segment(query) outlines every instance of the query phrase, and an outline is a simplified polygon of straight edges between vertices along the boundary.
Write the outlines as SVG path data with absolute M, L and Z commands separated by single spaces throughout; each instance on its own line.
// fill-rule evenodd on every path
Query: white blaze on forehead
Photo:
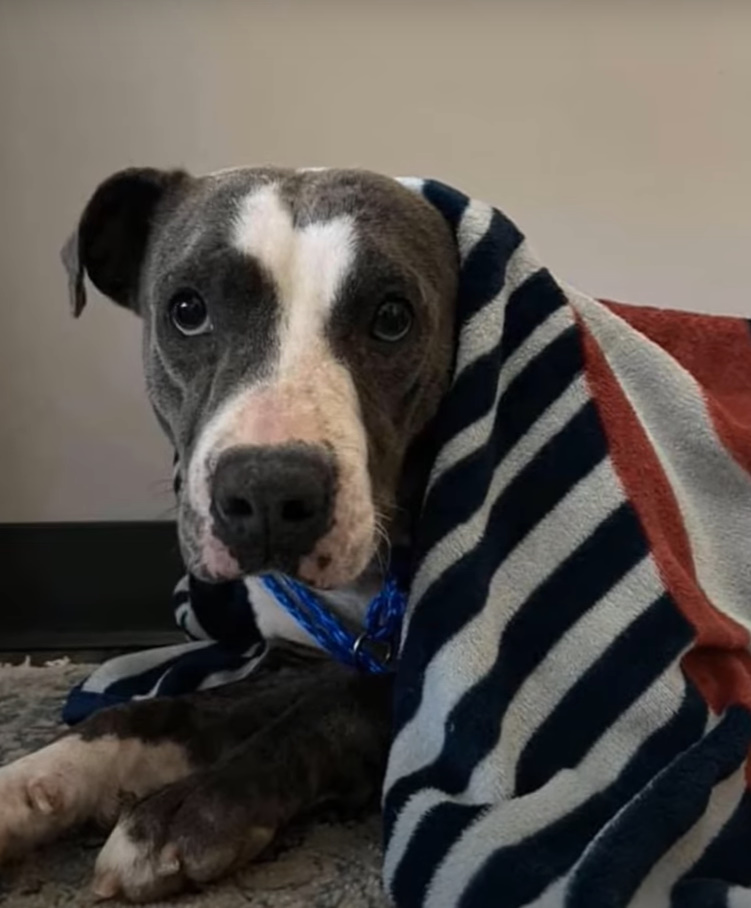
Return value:
M 234 247 L 258 261 L 274 282 L 281 311 L 278 370 L 283 373 L 299 362 L 299 358 L 320 341 L 338 293 L 353 264 L 355 252 L 355 231 L 353 218 L 345 215 L 299 227 L 294 226 L 291 213 L 280 197 L 276 185 L 270 184 L 251 192 L 242 200 L 234 225 L 232 240 Z
M 267 184 L 247 194 L 239 204 L 230 239 L 235 249 L 255 260 L 274 284 L 279 312 L 278 336 L 272 343 L 276 358 L 262 378 L 239 388 L 201 431 L 187 469 L 187 498 L 199 521 L 198 539 L 202 562 L 215 576 L 235 576 L 239 568 L 224 544 L 215 539 L 210 513 L 212 473 L 223 450 L 238 445 L 274 445 L 296 442 L 324 445 L 332 449 L 337 461 L 337 486 L 331 528 L 297 566 L 301 578 L 315 585 L 336 586 L 359 574 L 373 555 L 375 514 L 368 470 L 367 442 L 352 374 L 335 355 L 326 337 L 326 327 L 341 287 L 354 265 L 356 240 L 354 218 L 346 215 L 297 227 L 275 184 Z

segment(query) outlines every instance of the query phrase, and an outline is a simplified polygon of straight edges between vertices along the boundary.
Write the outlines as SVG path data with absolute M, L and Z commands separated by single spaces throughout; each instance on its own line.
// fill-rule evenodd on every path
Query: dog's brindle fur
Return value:
M 426 465 L 406 452 L 429 422 L 449 378 L 458 256 L 445 221 L 421 197 L 389 179 L 360 171 L 295 171 L 266 168 L 232 170 L 197 179 L 181 171 L 128 170 L 101 184 L 86 208 L 67 254 L 75 314 L 85 306 L 85 274 L 104 295 L 142 315 L 144 327 L 144 363 L 150 400 L 184 467 L 177 523 L 186 564 L 197 574 L 216 581 L 276 568 L 322 588 L 358 588 L 379 562 L 379 534 L 404 542 L 423 487 Z M 357 808 L 373 799 L 379 791 L 389 740 L 390 678 L 357 674 L 314 653 L 280 645 L 273 649 L 250 679 L 212 691 L 136 703 L 100 712 L 54 743 L 0 770 L 0 858 L 23 850 L 90 818 L 115 826 L 97 861 L 94 889 L 99 896 L 146 900 L 215 878 L 257 854 L 284 824 L 326 800 Z M 275 484 L 287 482 L 285 451 L 300 449 L 326 457 L 333 477 L 328 511 L 303 549 L 282 531 L 272 540 L 268 516 L 263 537 L 221 531 L 213 501 L 223 456 L 257 457 L 276 465 Z M 375 340 L 368 329 L 382 301 L 407 300 L 415 314 L 411 332 L 395 344 Z M 210 330 L 187 338 L 170 321 L 170 301 L 187 290 L 198 292 L 210 311 Z

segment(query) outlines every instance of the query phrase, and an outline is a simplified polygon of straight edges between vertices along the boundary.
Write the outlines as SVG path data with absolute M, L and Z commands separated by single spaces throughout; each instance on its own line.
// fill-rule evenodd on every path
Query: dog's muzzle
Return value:
M 211 478 L 211 509 L 214 533 L 236 558 L 244 573 L 254 573 L 271 569 L 294 572 L 301 558 L 311 553 L 316 544 L 331 526 L 336 474 L 332 455 L 324 447 L 299 443 L 276 446 L 239 446 L 226 451 L 218 459 Z

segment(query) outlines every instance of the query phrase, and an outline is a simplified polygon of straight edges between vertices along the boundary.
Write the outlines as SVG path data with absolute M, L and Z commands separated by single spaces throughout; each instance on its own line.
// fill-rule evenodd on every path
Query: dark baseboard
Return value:
M 181 639 L 173 623 L 171 596 L 175 584 L 183 573 L 174 522 L 125 522 L 85 523 L 0 524 L 0 565 L 2 592 L 0 599 L 0 651 L 116 649 L 156 645 Z

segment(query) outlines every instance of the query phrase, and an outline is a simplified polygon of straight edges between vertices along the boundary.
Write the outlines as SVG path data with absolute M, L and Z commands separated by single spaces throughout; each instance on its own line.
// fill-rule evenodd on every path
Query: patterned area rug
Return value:
M 380 887 L 380 823 L 376 817 L 360 823 L 322 822 L 291 830 L 266 857 L 222 884 L 160 904 L 180 908 L 238 908 L 251 904 L 256 908 L 384 908 L 388 904 Z M 70 686 L 87 674 L 91 667 L 61 664 L 42 668 L 24 666 L 0 667 L 0 763 L 4 763 L 48 742 L 58 729 L 58 718 L 63 696 Z M 0 868 L 0 904 L 15 908 L 51 908 L 55 906 L 89 906 L 93 903 L 88 888 L 94 860 L 105 836 L 86 830 L 46 848 L 18 864 Z

